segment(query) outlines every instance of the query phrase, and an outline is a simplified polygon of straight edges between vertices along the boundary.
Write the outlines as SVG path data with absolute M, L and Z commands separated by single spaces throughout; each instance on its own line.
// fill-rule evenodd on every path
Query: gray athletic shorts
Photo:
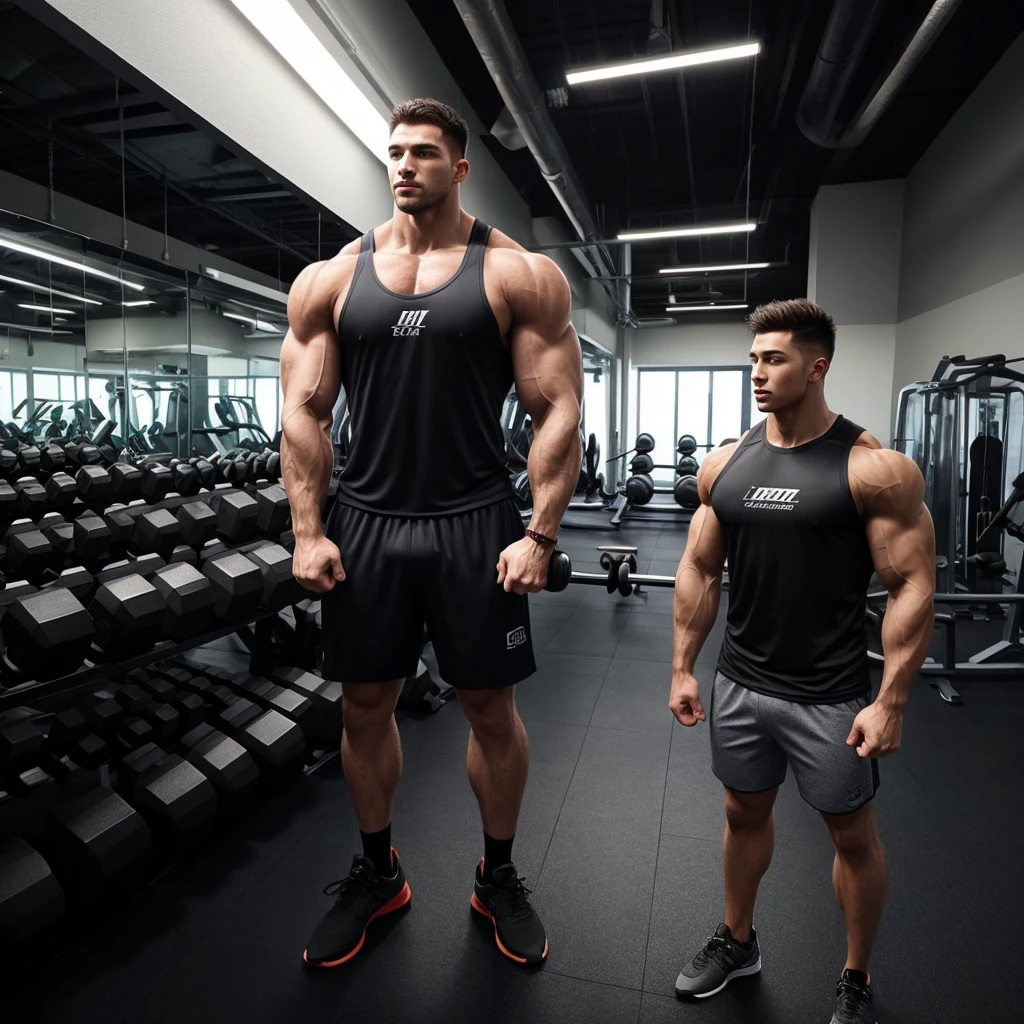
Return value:
M 835 705 L 803 704 L 765 696 L 736 683 L 717 673 L 713 688 L 710 717 L 713 774 L 728 788 L 742 792 L 762 792 L 783 784 L 788 766 L 792 769 L 801 797 L 818 811 L 833 814 L 852 813 L 873 798 L 880 784 L 876 758 L 862 758 L 845 742 L 857 713 L 868 703 L 866 697 Z

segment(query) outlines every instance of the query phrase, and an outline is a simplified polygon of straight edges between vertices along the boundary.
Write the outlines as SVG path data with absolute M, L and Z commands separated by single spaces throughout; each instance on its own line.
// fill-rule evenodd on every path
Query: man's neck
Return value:
M 805 402 L 798 406 L 778 413 L 770 413 L 766 425 L 766 437 L 770 444 L 783 448 L 792 448 L 812 441 L 826 433 L 838 418 L 838 414 L 831 412 L 821 395 L 820 399 Z
M 457 201 L 451 204 L 446 201 L 418 214 L 406 214 L 396 209 L 392 219 L 385 227 L 381 241 L 383 247 L 388 251 L 419 255 L 435 250 L 452 248 L 466 244 L 472 226 L 473 218 L 462 210 Z

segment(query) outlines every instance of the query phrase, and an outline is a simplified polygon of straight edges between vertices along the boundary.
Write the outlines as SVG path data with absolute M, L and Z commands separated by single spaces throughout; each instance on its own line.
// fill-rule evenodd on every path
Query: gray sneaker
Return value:
M 705 998 L 718 994 L 732 979 L 757 974 L 761 969 L 761 960 L 756 933 L 752 928 L 749 948 L 743 948 L 733 939 L 730 929 L 723 923 L 690 962 L 684 965 L 676 981 L 676 993 L 679 998 Z

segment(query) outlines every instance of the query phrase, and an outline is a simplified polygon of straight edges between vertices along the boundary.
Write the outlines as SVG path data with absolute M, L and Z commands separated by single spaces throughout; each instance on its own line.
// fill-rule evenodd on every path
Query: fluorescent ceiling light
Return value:
M 698 226 L 687 228 L 681 228 L 620 233 L 616 238 L 621 241 L 641 241 L 671 238 L 735 233 L 752 232 L 756 229 L 756 222 L 743 222 L 729 224 Z
M 132 301 L 125 301 L 121 303 L 125 307 L 141 307 L 156 304 L 154 300 L 134 300 Z
M 259 330 L 276 334 L 284 334 L 283 330 L 279 327 L 261 320 L 233 313 L 223 313 L 225 317 L 253 325 Z
M 18 307 L 23 309 L 48 313 L 55 314 L 74 315 L 74 312 L 70 310 L 48 307 L 40 305 L 18 303 Z
M 280 303 L 287 307 L 288 294 L 253 282 L 213 267 L 201 266 L 200 271 L 205 275 L 221 283 L 253 293 Z
M 103 305 L 100 301 L 60 290 L 52 289 L 48 287 L 28 281 L 4 275 L 0 275 L 0 281 L 18 285 L 25 287 L 37 292 L 45 292 L 46 294 L 76 301 L 87 304 L 98 305 Z
M 746 309 L 749 304 L 727 304 L 715 305 L 686 306 L 670 306 L 665 308 L 667 312 L 706 311 L 729 310 Z
M 0 328 L 6 328 L 26 333 L 39 333 L 53 335 L 70 335 L 75 333 L 69 330 L 64 330 L 32 326 L 23 324 L 4 322 L 0 322 Z
M 370 102 L 286 0 L 230 0 L 234 5 L 253 25 L 375 157 L 387 165 L 388 122 Z
M 715 49 L 614 64 L 566 73 L 566 81 L 571 85 L 689 67 L 754 56 L 760 51 L 759 43 L 753 43 Z
M 65 258 L 61 256 L 0 237 L 0 247 L 52 262 L 72 269 L 76 269 L 95 276 L 119 283 L 138 291 L 145 291 L 145 286 L 125 280 L 113 274 L 88 266 L 83 263 Z
M 752 263 L 725 265 L 678 267 L 660 269 L 659 274 L 674 274 L 678 275 L 717 272 L 747 270 L 767 268 L 770 264 L 765 262 L 762 263 Z

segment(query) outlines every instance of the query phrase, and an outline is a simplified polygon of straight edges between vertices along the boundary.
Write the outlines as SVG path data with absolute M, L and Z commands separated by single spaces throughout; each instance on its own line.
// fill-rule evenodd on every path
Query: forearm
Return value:
M 908 582 L 890 594 L 882 624 L 881 633 L 884 667 L 881 685 L 877 700 L 881 703 L 901 709 L 906 704 L 910 689 L 925 659 L 934 629 L 934 608 L 932 592 L 914 586 Z
M 334 463 L 333 451 L 328 431 L 307 406 L 302 406 L 289 415 L 284 425 L 281 446 L 281 472 L 291 508 L 292 525 L 296 538 L 302 540 L 315 538 L 322 535 L 322 511 L 328 490 Z
M 681 562 L 677 571 L 674 595 L 674 642 L 673 671 L 692 675 L 698 655 L 717 618 L 721 591 L 721 576 L 704 571 L 685 558 Z
M 533 513 L 529 528 L 547 537 L 554 537 L 579 479 L 582 456 L 580 445 L 578 409 L 567 412 L 554 407 L 536 428 L 528 457 L 528 471 L 533 501 Z

